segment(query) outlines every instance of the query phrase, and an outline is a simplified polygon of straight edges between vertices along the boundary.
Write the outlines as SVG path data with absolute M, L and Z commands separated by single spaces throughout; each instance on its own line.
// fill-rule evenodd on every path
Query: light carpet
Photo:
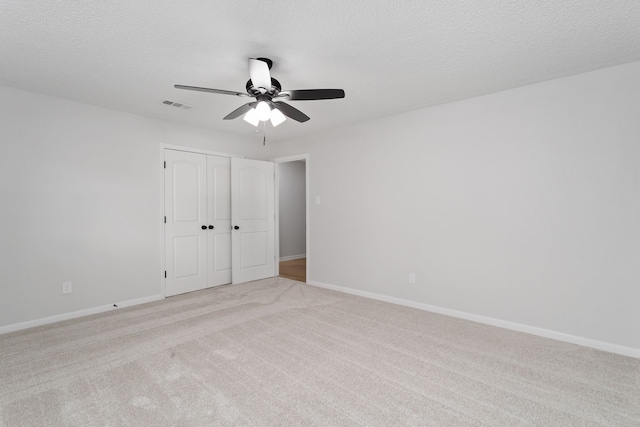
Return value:
M 640 426 L 640 360 L 490 326 L 318 288 L 279 277 L 232 286 L 225 286 L 174 297 L 165 300 L 12 333 L 0 335 L 0 426 L 207 426 L 212 425 L 273 426 L 473 426 L 480 425 L 503 426 Z

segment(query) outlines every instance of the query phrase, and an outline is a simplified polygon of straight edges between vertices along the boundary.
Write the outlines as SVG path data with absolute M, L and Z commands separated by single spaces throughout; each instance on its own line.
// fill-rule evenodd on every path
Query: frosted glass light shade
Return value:
M 254 126 L 258 126 L 259 122 L 258 114 L 256 111 L 256 109 L 252 108 L 244 115 L 243 119 L 247 122 Z
M 281 111 L 277 109 L 273 109 L 271 112 L 271 116 L 270 119 L 273 126 L 274 127 L 278 126 L 280 124 L 286 120 L 285 116 Z
M 260 121 L 265 121 L 269 120 L 271 113 L 271 108 L 266 102 L 262 101 L 260 102 L 259 102 L 255 109 L 257 113 L 257 116 Z

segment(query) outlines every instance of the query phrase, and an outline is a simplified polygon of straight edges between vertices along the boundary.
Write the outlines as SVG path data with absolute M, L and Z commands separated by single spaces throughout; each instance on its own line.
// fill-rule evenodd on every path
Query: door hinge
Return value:
M 164 274 L 165 279 L 167 276 L 167 272 L 165 269 Z
M 164 161 L 164 167 L 166 170 L 166 161 Z
M 164 222 L 166 225 L 167 220 L 166 222 L 166 216 L 164 216 Z

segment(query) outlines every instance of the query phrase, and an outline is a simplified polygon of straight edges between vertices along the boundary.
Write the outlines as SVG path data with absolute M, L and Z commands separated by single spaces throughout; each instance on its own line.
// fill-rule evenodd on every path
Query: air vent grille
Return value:
M 164 100 L 162 103 L 166 105 L 185 110 L 192 110 L 194 107 L 190 105 L 183 103 L 175 101 L 169 100 Z

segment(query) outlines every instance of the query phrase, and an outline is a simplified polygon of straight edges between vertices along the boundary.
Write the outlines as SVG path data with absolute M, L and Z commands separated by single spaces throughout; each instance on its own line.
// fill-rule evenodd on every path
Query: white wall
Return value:
M 272 157 L 310 153 L 310 197 L 322 196 L 322 205 L 311 204 L 309 281 L 408 300 L 640 350 L 640 62 L 616 67 L 390 117 L 277 143 L 271 150 Z M 408 272 L 416 272 L 417 284 L 408 285 Z
M 277 164 L 279 175 L 279 244 L 280 258 L 284 258 L 299 257 L 306 254 L 306 196 L 305 161 L 291 161 Z
M 161 267 L 162 157 L 161 142 L 234 154 L 243 154 L 250 158 L 266 158 L 266 150 L 258 142 L 115 111 L 0 86 L 0 127 L 2 152 L 0 172 L 0 194 L 2 198 L 0 213 L 0 327 L 129 300 L 156 296 L 161 293 Z M 61 295 L 61 284 L 66 281 L 72 281 L 73 293 Z

